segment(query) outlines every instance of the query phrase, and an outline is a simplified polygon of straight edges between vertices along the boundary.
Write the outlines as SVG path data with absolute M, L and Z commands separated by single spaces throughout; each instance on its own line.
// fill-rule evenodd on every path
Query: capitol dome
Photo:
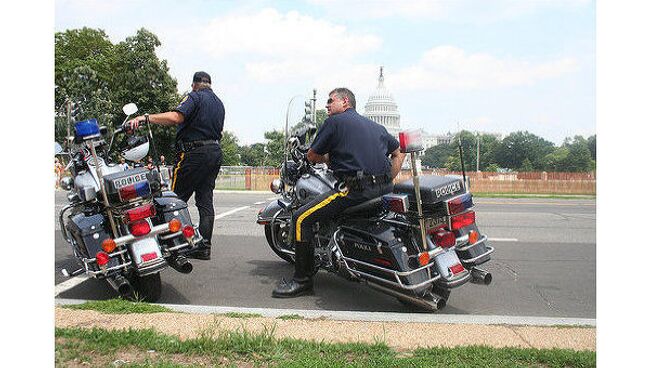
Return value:
M 380 67 L 379 81 L 377 88 L 370 96 L 366 104 L 365 105 L 364 116 L 385 127 L 390 134 L 396 137 L 398 136 L 400 129 L 400 115 L 398 111 L 397 105 L 391 93 L 386 88 L 384 84 L 383 67 Z

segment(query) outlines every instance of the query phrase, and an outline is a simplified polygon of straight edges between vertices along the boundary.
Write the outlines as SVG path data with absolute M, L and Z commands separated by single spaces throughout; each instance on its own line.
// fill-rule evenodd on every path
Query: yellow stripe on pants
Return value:
M 175 184 L 176 184 L 178 169 L 179 171 L 182 162 L 184 158 L 184 152 L 182 152 L 180 156 L 180 160 L 179 160 L 175 169 L 174 168 L 173 177 L 174 177 L 173 180 L 172 184 L 171 189 L 173 192 L 175 189 Z
M 305 218 L 314 212 L 323 207 L 327 205 L 331 202 L 338 197 L 344 197 L 348 195 L 348 190 L 343 192 L 338 192 L 328 197 L 313 207 L 309 209 L 299 216 L 296 222 L 296 241 L 302 241 L 301 236 L 301 224 Z

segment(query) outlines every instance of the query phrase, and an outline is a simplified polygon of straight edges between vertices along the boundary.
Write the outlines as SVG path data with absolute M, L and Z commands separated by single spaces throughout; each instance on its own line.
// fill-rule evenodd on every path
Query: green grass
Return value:
M 254 313 L 247 313 L 233 312 L 230 312 L 221 314 L 218 315 L 223 316 L 231 318 L 244 318 L 242 319 L 251 318 L 257 318 L 264 317 L 260 314 Z
M 310 342 L 293 339 L 277 339 L 273 337 L 274 331 L 268 329 L 258 334 L 241 331 L 236 332 L 208 330 L 198 338 L 181 340 L 177 337 L 162 334 L 152 329 L 110 331 L 101 329 L 57 328 L 55 332 L 56 344 L 56 366 L 67 365 L 109 366 L 114 360 L 123 359 L 126 354 L 132 358 L 127 367 L 175 367 L 190 364 L 209 364 L 231 366 L 243 365 L 289 367 L 488 367 L 596 367 L 596 353 L 587 351 L 505 348 L 500 349 L 482 346 L 420 349 L 406 352 L 397 352 L 381 342 L 370 344 L 357 343 L 335 344 L 320 342 Z
M 111 300 L 93 301 L 88 301 L 82 304 L 68 305 L 63 306 L 63 308 L 79 310 L 95 310 L 103 313 L 114 314 L 148 313 L 175 312 L 168 308 L 143 302 L 133 302 L 122 299 L 109 299 Z
M 304 317 L 297 314 L 290 314 L 288 315 L 282 315 L 277 317 L 277 319 L 284 320 L 301 320 L 305 319 Z
M 492 193 L 472 193 L 473 197 L 482 198 L 512 198 L 516 199 L 521 198 L 529 198 L 536 199 L 534 198 L 547 199 L 596 199 L 596 195 L 572 195 L 550 194 L 524 194 Z

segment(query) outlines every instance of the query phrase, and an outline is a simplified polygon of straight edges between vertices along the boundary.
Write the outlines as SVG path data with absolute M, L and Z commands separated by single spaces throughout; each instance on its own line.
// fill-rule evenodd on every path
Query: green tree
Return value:
M 220 142 L 223 158 L 222 165 L 227 166 L 236 166 L 240 164 L 240 158 L 238 142 L 238 138 L 234 134 L 229 131 L 223 131 L 222 138 Z
M 266 145 L 262 143 L 255 143 L 248 146 L 244 146 L 240 147 L 240 150 L 242 165 L 251 166 L 265 166 L 265 158 L 266 154 L 264 150 Z
M 532 166 L 532 170 L 542 170 L 544 167 L 544 158 L 550 153 L 552 153 L 555 147 L 552 142 L 547 141 L 540 137 L 526 131 L 524 132 L 519 131 L 510 134 L 496 147 L 494 159 L 501 167 L 513 169 L 517 169 L 522 167 L 524 160 L 528 159 Z
M 592 135 L 594 136 L 591 136 L 587 139 L 588 145 L 590 152 L 592 160 L 596 161 L 596 135 Z
M 458 151 L 457 148 L 449 144 L 443 143 L 431 147 L 426 150 L 422 158 L 422 164 L 429 167 L 439 168 L 444 167 L 449 157 L 453 155 L 458 155 Z
M 267 141 L 266 147 L 267 151 L 267 155 L 265 161 L 265 166 L 280 166 L 284 159 L 284 133 L 280 131 L 272 130 L 274 131 L 268 131 L 264 133 L 264 136 Z

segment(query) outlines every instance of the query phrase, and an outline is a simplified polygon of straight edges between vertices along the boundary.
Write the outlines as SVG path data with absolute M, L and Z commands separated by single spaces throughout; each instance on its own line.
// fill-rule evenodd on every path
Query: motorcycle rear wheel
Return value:
M 145 276 L 140 276 L 134 275 L 131 279 L 131 283 L 133 287 L 134 291 L 130 299 L 134 301 L 143 301 L 153 303 L 157 301 L 160 297 L 162 288 L 160 272 Z
M 287 243 L 288 240 L 285 232 L 289 230 L 284 228 L 290 225 L 286 225 L 283 227 L 279 224 L 274 225 L 273 227 L 268 223 L 265 227 L 265 233 L 267 241 L 271 249 L 274 253 L 287 262 L 294 265 L 295 261 L 294 256 L 283 252 L 280 249 L 273 241 L 273 231 L 276 240 L 281 244 L 280 246 L 284 249 L 291 249 L 291 245 Z

